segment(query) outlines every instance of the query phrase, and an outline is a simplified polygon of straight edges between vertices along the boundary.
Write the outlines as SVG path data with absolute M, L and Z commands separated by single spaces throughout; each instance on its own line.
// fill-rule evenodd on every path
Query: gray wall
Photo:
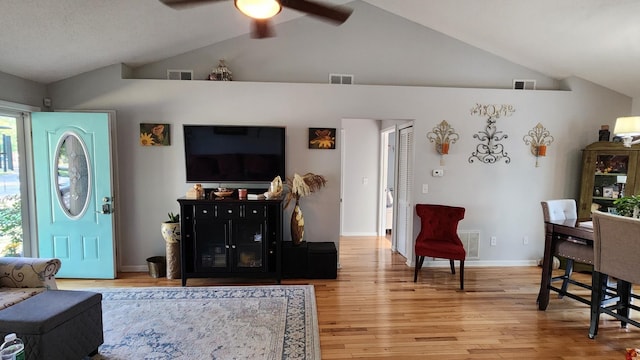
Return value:
M 325 175 L 329 181 L 327 187 L 302 202 L 308 241 L 338 241 L 340 224 L 340 147 L 335 151 L 308 150 L 306 145 L 307 127 L 340 127 L 343 119 L 413 119 L 415 132 L 414 183 L 412 204 L 425 202 L 461 205 L 467 208 L 467 215 L 459 228 L 481 231 L 481 264 L 520 264 L 532 262 L 542 254 L 542 218 L 539 203 L 543 199 L 578 196 L 580 150 L 596 139 L 601 124 L 613 124 L 616 115 L 631 108 L 630 99 L 587 83 L 575 91 L 524 91 L 481 89 L 381 86 L 337 86 L 318 84 L 140 80 L 112 80 L 86 75 L 52 86 L 52 96 L 64 108 L 87 109 L 113 109 L 117 110 L 118 162 L 120 177 L 121 231 L 119 259 L 122 270 L 142 269 L 145 257 L 163 253 L 164 245 L 159 233 L 159 225 L 169 211 L 177 211 L 176 198 L 182 196 L 190 186 L 185 183 L 181 124 L 254 124 L 287 125 L 288 172 L 312 172 Z M 472 136 L 484 127 L 486 119 L 470 115 L 470 110 L 477 102 L 485 104 L 511 104 L 517 109 L 512 117 L 499 120 L 498 127 L 510 136 L 504 143 L 512 159 L 510 164 L 470 164 L 467 160 L 477 143 Z M 439 166 L 439 157 L 425 136 L 442 119 L 449 121 L 462 137 L 447 157 L 444 178 L 431 178 L 431 170 Z M 521 138 L 539 122 L 546 126 L 555 138 L 541 167 L 534 167 L 534 160 Z M 159 122 L 172 124 L 172 147 L 143 147 L 138 144 L 139 122 Z M 87 99 L 82 96 L 70 96 L 57 88 L 76 87 L 100 88 L 99 84 L 107 84 L 101 95 Z M 372 192 L 344 207 L 357 206 L 377 196 L 377 190 Z M 498 246 L 489 248 L 487 238 L 497 236 Z M 420 190 L 423 183 L 429 183 L 430 192 L 422 195 Z M 521 245 L 523 235 L 533 239 L 528 246 Z
M 277 26 L 278 38 L 259 41 L 241 37 L 136 70 L 118 64 L 48 85 L 48 93 L 57 109 L 92 110 L 116 110 L 117 119 L 120 220 L 118 259 L 120 271 L 145 270 L 145 258 L 165 252 L 159 228 L 167 213 L 179 209 L 176 200 L 191 186 L 185 182 L 182 124 L 259 124 L 287 126 L 287 172 L 315 172 L 328 178 L 328 186 L 302 202 L 308 241 L 339 241 L 340 215 L 341 149 L 319 151 L 306 148 L 308 127 L 347 127 L 348 135 L 361 129 L 368 134 L 374 134 L 371 124 L 401 119 L 414 121 L 414 176 L 411 203 L 439 203 L 466 206 L 467 215 L 459 229 L 481 231 L 480 260 L 474 264 L 495 265 L 531 264 L 541 255 L 543 246 L 542 217 L 539 202 L 545 199 L 578 196 L 581 148 L 596 140 L 600 124 L 612 125 L 617 116 L 631 112 L 632 99 L 576 78 L 559 82 L 357 1 L 354 19 L 336 28 L 304 18 Z M 511 117 L 498 120 L 498 128 L 510 136 L 504 143 L 512 162 L 490 165 L 467 161 L 478 142 L 472 136 L 483 129 L 487 120 L 470 114 L 474 104 L 512 104 L 517 111 Z M 431 178 L 431 169 L 440 168 L 440 157 L 425 135 L 442 120 L 447 120 L 461 136 L 446 158 L 445 177 Z M 237 81 L 229 82 L 155 80 L 165 78 L 166 68 L 194 69 L 198 78 L 204 78 L 220 57 L 227 59 Z M 541 167 L 534 167 L 535 160 L 521 138 L 540 121 L 555 138 Z M 139 123 L 168 123 L 172 125 L 172 145 L 167 147 L 143 147 L 138 144 Z M 345 137 L 346 158 L 368 163 L 373 152 L 377 159 L 379 135 L 374 140 Z M 343 207 L 350 215 L 373 198 L 372 209 L 378 205 L 377 177 L 369 178 L 369 187 L 358 185 Z M 353 73 L 359 86 L 324 85 L 329 72 Z M 555 90 L 523 91 L 509 90 L 513 78 L 537 79 L 539 89 L 547 88 Z M 352 232 L 368 233 L 376 229 L 368 207 L 355 223 Z M 371 166 L 348 176 L 350 181 L 372 172 Z M 490 235 L 499 238 L 497 247 L 487 245 Z M 351 144 L 363 144 L 358 153 L 350 153 Z M 420 193 L 423 183 L 429 183 L 429 194 Z M 529 245 L 523 245 L 522 236 L 531 238 Z M 416 219 L 411 241 L 419 229 Z
M 276 26 L 277 37 L 260 40 L 252 39 L 247 35 L 219 43 L 156 63 L 133 69 L 132 78 L 166 79 L 166 69 L 193 69 L 195 79 L 205 79 L 218 63 L 218 59 L 225 59 L 236 81 L 314 83 L 327 83 L 329 73 L 340 73 L 353 74 L 356 84 L 380 85 L 437 86 L 496 88 L 512 88 L 513 79 L 536 79 L 538 89 L 559 89 L 561 85 L 558 81 L 474 47 L 360 1 L 348 4 L 355 9 L 348 21 L 337 27 L 305 16 Z
M 0 72 L 0 100 L 26 105 L 38 107 L 41 107 L 43 103 L 43 99 L 46 95 L 46 89 L 45 85 L 35 82 L 27 80 L 8 74 Z

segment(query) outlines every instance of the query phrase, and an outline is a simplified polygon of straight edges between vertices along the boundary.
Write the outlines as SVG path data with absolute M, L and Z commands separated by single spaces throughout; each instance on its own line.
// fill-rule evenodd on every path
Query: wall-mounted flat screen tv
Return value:
M 285 127 L 257 126 L 192 125 L 183 125 L 184 135 L 186 174 L 186 182 L 217 183 L 269 183 L 277 176 L 285 179 Z

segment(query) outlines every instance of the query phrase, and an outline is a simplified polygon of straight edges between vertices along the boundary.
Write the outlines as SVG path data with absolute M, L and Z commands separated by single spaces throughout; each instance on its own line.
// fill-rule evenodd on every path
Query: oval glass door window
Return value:
M 59 142 L 56 152 L 55 169 L 55 174 L 58 198 L 62 208 L 68 216 L 74 218 L 79 217 L 85 212 L 89 202 L 90 186 L 91 184 L 89 164 L 86 148 L 81 139 L 75 133 L 65 133 Z

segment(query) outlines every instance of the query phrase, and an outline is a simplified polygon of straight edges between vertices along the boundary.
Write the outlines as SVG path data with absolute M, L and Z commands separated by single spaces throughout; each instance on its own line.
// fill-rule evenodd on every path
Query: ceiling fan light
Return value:
M 234 2 L 236 7 L 244 14 L 252 18 L 257 19 L 268 19 L 274 16 L 280 12 L 282 8 L 280 4 L 277 0 L 235 0 Z

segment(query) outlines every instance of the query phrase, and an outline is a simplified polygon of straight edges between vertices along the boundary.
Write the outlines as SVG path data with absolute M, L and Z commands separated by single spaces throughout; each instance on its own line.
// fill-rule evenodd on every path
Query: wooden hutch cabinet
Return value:
M 185 286 L 188 278 L 203 277 L 274 277 L 279 284 L 281 278 L 282 216 L 282 200 L 241 200 L 228 198 L 212 200 L 180 198 L 179 202 L 181 215 L 181 272 L 182 286 Z
M 625 195 L 635 195 L 640 194 L 640 145 L 634 145 L 629 148 L 625 147 L 619 142 L 596 142 L 586 147 L 583 151 L 581 186 L 578 210 L 578 217 L 583 220 L 590 219 L 592 210 L 597 208 L 601 211 L 605 211 L 614 206 L 613 203 L 616 199 Z

